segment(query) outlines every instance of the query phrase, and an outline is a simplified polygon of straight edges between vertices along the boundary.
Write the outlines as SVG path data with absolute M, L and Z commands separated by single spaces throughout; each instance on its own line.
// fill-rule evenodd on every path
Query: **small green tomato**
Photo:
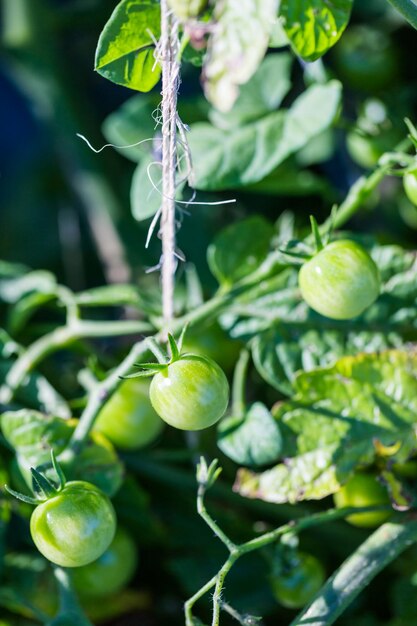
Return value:
M 222 417 L 226 410 L 229 398 L 229 387 L 227 379 L 221 368 L 212 360 L 206 357 L 190 354 L 185 354 L 165 367 L 166 368 L 156 374 L 151 382 L 150 393 L 151 402 L 155 410 L 162 419 L 172 426 L 182 430 L 199 430 L 210 427 Z
M 374 262 L 367 252 L 359 244 L 349 240 L 340 240 L 329 244 L 301 267 L 299 274 L 299 285 L 302 297 L 313 310 L 331 319 L 344 320 L 355 318 L 365 311 L 377 298 L 380 292 L 380 279 L 378 270 Z
M 301 552 L 297 552 L 288 564 L 284 566 L 282 570 L 279 574 L 272 577 L 270 581 L 272 591 L 274 596 L 279 603 L 286 608 L 295 609 L 301 608 L 307 604 L 315 595 L 319 591 L 325 580 L 325 572 L 323 566 L 319 560 L 312 555 Z
M 99 558 L 109 546 L 114 537 L 116 528 L 116 518 L 114 509 L 108 497 L 92 484 L 84 481 L 75 481 L 66 483 L 62 490 L 39 505 L 33 511 L 30 522 L 31 535 L 38 550 L 50 561 L 63 567 L 80 567 L 92 562 Z
M 126 450 L 133 450 L 142 448 L 152 443 L 161 434 L 164 424 L 149 402 L 149 383 L 139 378 L 124 381 L 100 412 L 95 424 L 94 429 L 104 434 L 116 447 Z
M 405 192 L 410 201 L 417 207 L 417 170 L 415 171 L 406 173 L 403 178 L 403 183 Z
M 386 490 L 377 480 L 374 475 L 366 474 L 355 474 L 334 496 L 334 501 L 337 508 L 350 507 L 362 507 L 378 505 L 388 505 L 390 501 Z M 374 512 L 353 514 L 345 519 L 355 526 L 367 528 L 371 528 L 379 525 L 386 521 L 390 514 L 389 512 L 379 511 Z
M 115 594 L 124 588 L 130 581 L 137 567 L 137 549 L 135 543 L 129 534 L 119 527 L 113 541 L 106 551 L 95 561 L 83 567 L 75 569 L 73 575 L 73 581 L 76 589 L 83 597 L 97 597 Z

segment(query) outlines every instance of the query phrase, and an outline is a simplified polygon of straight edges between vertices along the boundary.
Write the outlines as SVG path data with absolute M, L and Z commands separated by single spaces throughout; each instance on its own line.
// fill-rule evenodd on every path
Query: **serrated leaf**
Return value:
M 115 9 L 100 36 L 96 52 L 95 69 L 103 76 L 113 82 L 135 90 L 146 92 L 153 88 L 159 80 L 161 72 L 160 66 L 154 59 L 155 42 L 160 38 L 160 3 L 156 0 L 122 0 Z
M 230 285 L 254 271 L 267 256 L 274 232 L 272 225 L 260 216 L 253 216 L 232 225 L 223 230 L 209 247 L 207 253 L 209 267 L 220 283 Z
M 228 417 L 219 422 L 217 442 L 222 452 L 238 464 L 255 467 L 274 463 L 279 459 L 282 448 L 282 439 L 278 424 L 269 411 L 262 403 L 257 402 L 250 407 L 243 417 Z
M 307 61 L 313 61 L 324 55 L 338 40 L 348 24 L 354 0 L 281 0 L 279 12 L 286 33 L 296 53 Z
M 219 0 L 215 3 L 214 14 L 216 26 L 210 39 L 203 73 L 205 93 L 209 101 L 219 110 L 225 112 L 231 109 L 239 93 L 239 86 L 247 82 L 249 78 L 253 75 L 266 52 L 273 25 L 276 19 L 278 0 L 245 0 L 243 4 L 237 0 Z
M 227 131 L 221 130 L 207 123 L 199 123 L 192 125 L 188 138 L 194 165 L 195 185 L 196 189 L 216 190 L 237 188 L 257 182 L 265 177 L 292 154 L 304 147 L 311 139 L 330 127 L 335 117 L 339 106 L 341 94 L 341 84 L 337 81 L 332 81 L 324 85 L 315 85 L 306 90 L 294 103 L 289 110 L 272 113 L 251 124 Z
M 284 437 L 284 462 L 261 474 L 255 474 L 244 469 L 239 472 L 236 488 L 242 495 L 279 503 L 322 498 L 336 491 L 358 468 L 372 464 L 378 452 L 374 444 L 375 438 L 386 446 L 400 441 L 401 445 L 395 459 L 403 461 L 417 449 L 416 429 L 417 391 L 417 352 L 393 350 L 378 354 L 361 354 L 354 357 L 344 357 L 331 367 L 300 374 L 295 381 L 296 394 L 292 399 L 283 403 L 276 408 L 275 415 Z
M 271 54 L 264 59 L 255 74 L 246 84 L 241 87 L 239 95 L 233 107 L 229 112 L 223 113 L 215 109 L 211 110 L 209 116 L 212 123 L 220 128 L 229 129 L 257 119 L 277 109 L 291 87 L 290 73 L 292 64 L 292 56 L 286 52 L 279 54 Z

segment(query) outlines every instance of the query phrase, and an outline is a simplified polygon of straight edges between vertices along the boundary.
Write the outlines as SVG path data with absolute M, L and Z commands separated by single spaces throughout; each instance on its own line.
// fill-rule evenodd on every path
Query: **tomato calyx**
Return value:
M 182 344 L 188 326 L 185 326 L 177 342 L 172 334 L 168 333 L 168 342 L 170 355 L 162 353 L 159 347 L 153 339 L 148 340 L 150 349 L 155 355 L 159 362 L 141 363 L 136 363 L 133 365 L 141 370 L 141 371 L 122 377 L 124 379 L 128 379 L 142 377 L 151 377 L 159 373 L 163 374 L 168 371 L 168 367 L 177 361 L 179 361 L 183 355 L 182 350 Z
M 31 467 L 32 487 L 34 493 L 34 497 L 28 496 L 12 489 L 7 485 L 5 485 L 5 489 L 9 494 L 23 502 L 36 506 L 53 498 L 63 490 L 66 484 L 66 479 L 62 469 L 58 462 L 52 449 L 51 450 L 51 460 L 53 469 L 57 477 L 57 482 L 53 481 L 46 477 L 46 475 L 35 468 Z
M 325 226 L 319 227 L 317 221 L 313 215 L 310 215 L 311 233 L 309 237 L 314 239 L 314 246 L 307 239 L 306 241 L 292 240 L 286 243 L 284 247 L 279 248 L 279 251 L 286 256 L 291 257 L 293 265 L 301 265 L 312 259 L 316 255 L 322 251 L 330 242 L 334 228 L 334 223 L 338 207 L 334 206 L 329 217 L 329 224 Z

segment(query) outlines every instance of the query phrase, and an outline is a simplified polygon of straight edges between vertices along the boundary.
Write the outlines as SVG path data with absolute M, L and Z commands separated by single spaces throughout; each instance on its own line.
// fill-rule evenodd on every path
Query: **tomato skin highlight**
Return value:
M 152 381 L 150 389 L 150 397 L 152 405 L 160 417 L 170 425 L 182 430 L 199 430 L 210 427 L 222 417 L 227 408 L 229 397 L 229 387 L 227 379 L 221 368 L 209 358 L 185 353 L 181 358 L 168 365 L 166 370 L 155 375 Z
M 130 581 L 136 569 L 138 560 L 137 555 L 137 549 L 135 543 L 129 534 L 123 529 L 119 527 L 113 541 L 105 552 L 95 561 L 83 567 L 75 569 L 73 575 L 73 582 L 76 590 L 84 597 L 99 597 L 117 593 L 123 589 Z
M 79 567 L 90 563 L 100 557 L 113 540 L 116 529 L 116 517 L 114 509 L 108 497 L 93 485 L 84 481 L 73 481 L 66 484 L 62 491 L 36 507 L 32 514 L 30 522 L 30 529 L 33 540 L 39 551 L 50 561 L 63 567 Z
M 279 603 L 283 606 L 290 609 L 298 609 L 303 607 L 312 599 L 322 586 L 325 580 L 325 572 L 323 566 L 319 560 L 312 555 L 301 552 L 297 552 L 289 566 L 284 567 L 282 572 L 274 576 L 270 580 L 271 588 L 274 596 Z
M 386 491 L 373 475 L 367 474 L 356 474 L 333 496 L 336 507 L 341 508 L 350 506 L 359 507 L 377 505 L 390 504 L 390 500 Z M 390 512 L 380 511 L 375 512 L 352 514 L 345 519 L 354 526 L 366 528 L 373 528 L 383 523 L 390 516 Z
M 317 312 L 331 319 L 344 320 L 355 318 L 365 311 L 377 298 L 380 292 L 380 279 L 378 270 L 374 262 L 366 251 L 357 243 L 347 240 L 340 240 L 329 244 L 301 267 L 299 274 L 299 285 L 302 296 L 309 306 Z
M 123 450 L 133 450 L 142 448 L 152 443 L 162 432 L 164 424 L 153 408 L 149 400 L 149 383 L 142 379 L 133 379 L 124 381 L 101 410 L 95 423 L 94 430 L 102 432 L 114 446 Z
M 404 175 L 403 180 L 403 184 L 405 192 L 409 200 L 417 207 L 417 171 L 409 172 Z

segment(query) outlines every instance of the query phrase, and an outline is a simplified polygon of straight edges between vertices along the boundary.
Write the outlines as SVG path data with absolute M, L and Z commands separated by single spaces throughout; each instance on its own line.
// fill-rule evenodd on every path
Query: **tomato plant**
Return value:
M 135 543 L 128 532 L 119 527 L 112 542 L 105 552 L 96 560 L 89 564 L 74 570 L 73 581 L 76 588 L 80 594 L 84 596 L 99 597 L 117 593 L 127 585 L 131 579 L 135 571 L 137 564 L 137 555 Z
M 417 538 L 415 477 L 417 449 L 417 268 L 413 208 L 416 203 L 417 109 L 415 50 L 417 11 L 414 0 L 245 0 L 90 0 L 0 0 L 2 53 L 0 68 L 3 131 L 0 155 L 0 447 L 0 577 L 0 616 L 10 626 L 91 626 L 144 623 L 189 626 L 237 623 L 393 626 L 416 623 L 417 611 L 402 609 L 414 579 L 395 561 Z M 270 572 L 271 549 L 278 559 Z
M 155 410 L 162 419 L 172 426 L 184 430 L 200 430 L 213 425 L 222 417 L 227 407 L 229 396 L 229 387 L 226 376 L 218 365 L 209 358 L 191 354 L 184 354 L 156 374 L 151 383 L 150 390 L 150 399 Z
M 292 609 L 301 608 L 311 600 L 321 587 L 325 579 L 325 572 L 322 564 L 317 558 L 310 554 L 302 552 L 296 552 L 289 557 L 286 563 L 282 565 L 279 573 L 274 575 L 270 581 L 272 591 L 277 601 L 285 607 Z
M 163 428 L 163 423 L 152 407 L 149 401 L 149 386 L 145 381 L 137 380 L 130 380 L 124 382 L 100 413 L 95 424 L 95 429 L 103 434 L 116 446 L 121 449 L 139 449 L 152 443 L 160 434 Z
M 380 280 L 377 267 L 366 251 L 358 244 L 352 241 L 342 240 L 331 243 L 303 265 L 299 275 L 299 284 L 302 296 L 312 308 L 323 315 L 333 319 L 352 319 L 364 312 L 378 297 L 380 290 Z
M 356 506 L 363 507 L 367 506 L 388 505 L 390 501 L 386 489 L 377 481 L 375 476 L 366 474 L 356 474 L 335 494 L 334 499 L 337 507 Z M 389 512 L 381 511 L 365 513 L 351 515 L 346 518 L 351 524 L 361 527 L 374 527 L 384 522 L 389 516 Z
M 84 481 L 74 481 L 66 484 L 62 491 L 37 506 L 31 517 L 30 527 L 33 540 L 40 552 L 50 561 L 64 567 L 80 567 L 94 561 L 102 555 L 108 547 L 114 536 L 116 524 L 114 510 L 108 498 L 94 486 Z

